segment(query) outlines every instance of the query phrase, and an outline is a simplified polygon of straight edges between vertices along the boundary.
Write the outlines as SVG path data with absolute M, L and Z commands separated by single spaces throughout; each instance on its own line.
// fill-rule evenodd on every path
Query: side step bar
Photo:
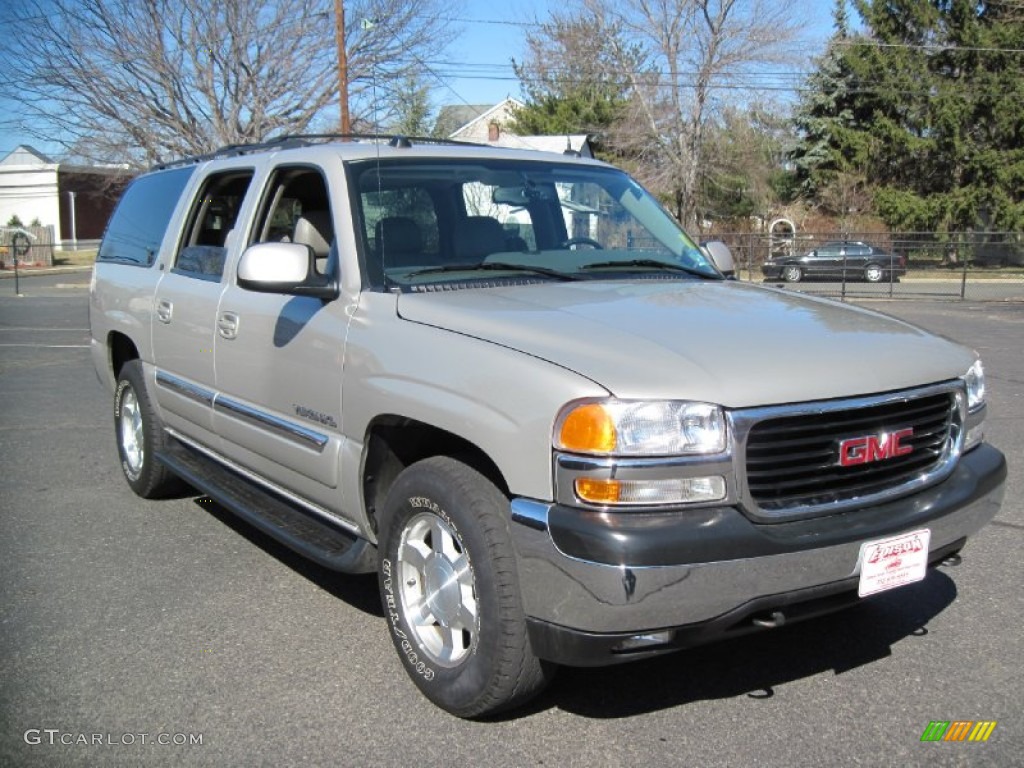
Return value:
M 173 439 L 169 439 L 167 448 L 156 455 L 156 459 L 176 475 L 258 529 L 294 551 L 329 569 L 349 573 L 368 573 L 376 570 L 376 549 L 369 542 L 313 516 L 294 504 L 244 478 L 210 458 Z

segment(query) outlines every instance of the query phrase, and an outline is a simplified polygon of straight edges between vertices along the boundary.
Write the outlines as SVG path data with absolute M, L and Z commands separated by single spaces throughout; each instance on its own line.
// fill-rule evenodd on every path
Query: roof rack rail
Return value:
M 189 156 L 171 161 L 155 164 L 150 170 L 159 170 L 199 163 L 221 157 L 238 156 L 281 149 L 306 146 L 340 140 L 364 141 L 386 143 L 392 147 L 406 148 L 417 145 L 487 146 L 482 144 L 441 138 L 410 136 L 393 134 L 351 133 L 317 133 L 313 134 L 286 134 L 259 142 L 249 143 L 228 144 L 211 152 Z

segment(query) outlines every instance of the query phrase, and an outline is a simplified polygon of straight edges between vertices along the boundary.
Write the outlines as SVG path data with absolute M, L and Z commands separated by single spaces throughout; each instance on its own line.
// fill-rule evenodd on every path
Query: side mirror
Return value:
M 252 245 L 243 252 L 237 270 L 237 282 L 240 287 L 255 292 L 315 297 L 327 301 L 336 299 L 339 294 L 338 282 L 331 277 L 317 274 L 315 268 L 315 253 L 307 244 L 270 242 Z
M 735 278 L 735 265 L 733 257 L 729 248 L 723 241 L 709 241 L 702 245 L 703 250 L 710 258 L 719 271 L 728 278 Z

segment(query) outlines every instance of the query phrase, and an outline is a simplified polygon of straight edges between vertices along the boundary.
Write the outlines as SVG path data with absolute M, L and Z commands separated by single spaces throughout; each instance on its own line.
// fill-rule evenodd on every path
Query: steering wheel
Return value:
M 561 243 L 561 248 L 569 248 L 576 245 L 588 245 L 596 249 L 603 249 L 603 245 L 599 242 L 591 238 L 585 237 L 573 237 L 566 240 Z

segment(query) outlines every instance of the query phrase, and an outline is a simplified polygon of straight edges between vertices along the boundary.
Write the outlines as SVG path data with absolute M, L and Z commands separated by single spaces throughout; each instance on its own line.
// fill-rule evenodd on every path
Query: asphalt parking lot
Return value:
M 526 710 L 491 722 L 460 722 L 427 703 L 405 676 L 384 629 L 373 577 L 339 577 L 294 556 L 201 497 L 149 502 L 136 498 L 124 483 L 115 456 L 110 399 L 95 378 L 88 355 L 86 274 L 25 278 L 18 299 L 9 280 L 0 282 L 0 585 L 0 765 L 304 765 L 619 766 L 1024 765 L 1024 681 L 1022 545 L 1024 538 L 1024 354 L 1024 302 L 886 302 L 864 303 L 976 347 L 986 363 L 990 395 L 988 436 L 1011 461 L 1006 504 L 997 519 L 970 542 L 959 568 L 935 571 L 923 582 L 878 596 L 844 613 L 651 661 L 607 669 L 563 670 L 549 690 Z M 934 720 L 997 721 L 987 743 L 921 743 L 922 732 Z

